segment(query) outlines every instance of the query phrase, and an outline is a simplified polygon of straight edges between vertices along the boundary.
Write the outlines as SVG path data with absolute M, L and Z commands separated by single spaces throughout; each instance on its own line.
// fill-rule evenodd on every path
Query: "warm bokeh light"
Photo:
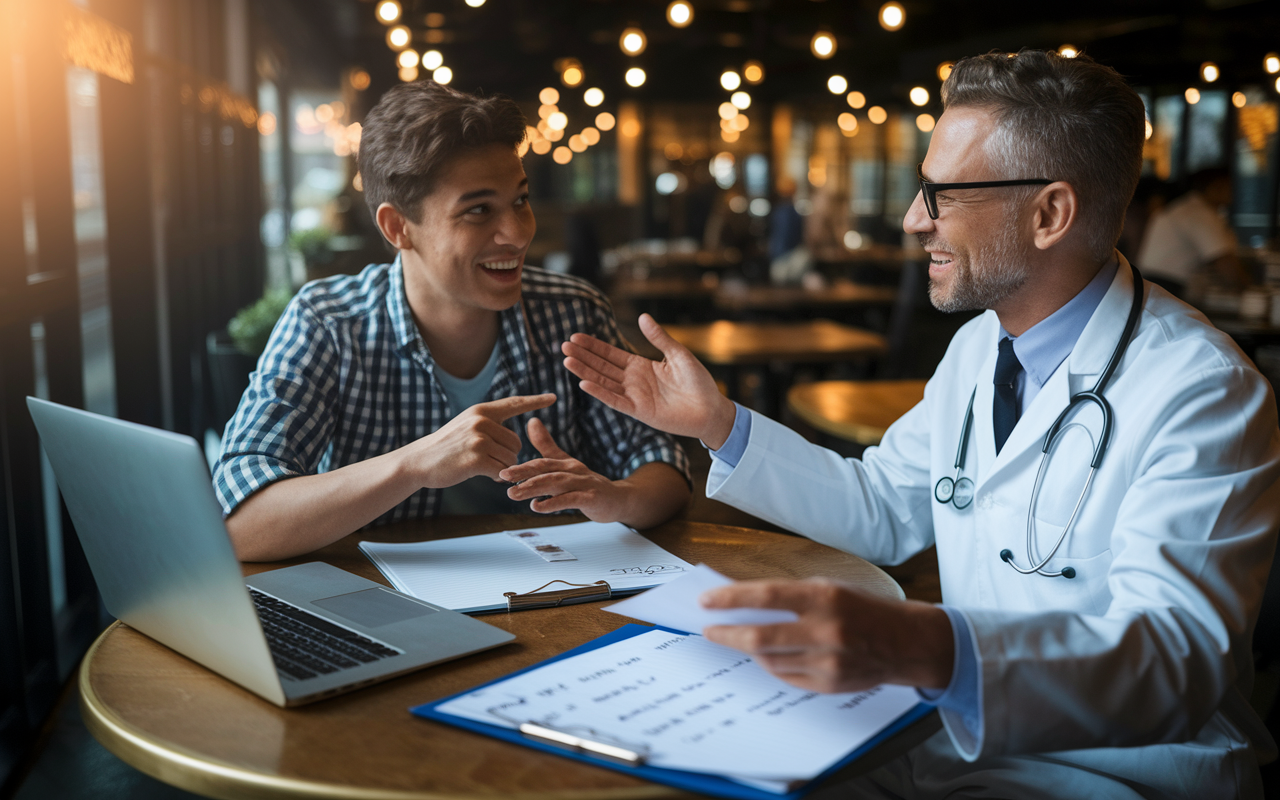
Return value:
M 736 107 L 741 110 L 745 110 L 749 108 L 751 104 L 751 97 L 746 91 L 738 91 L 731 94 L 730 102 Z
M 595 117 L 596 127 L 602 131 L 610 131 L 616 126 L 616 118 L 610 112 L 601 112 Z
M 258 117 L 257 126 L 260 135 L 265 136 L 269 136 L 276 132 L 277 126 L 277 120 L 275 115 L 269 112 L 267 112 Z
M 351 73 L 350 80 L 351 86 L 358 91 L 363 91 L 367 89 L 371 83 L 371 77 L 368 72 L 362 69 L 356 69 Z
M 1059 47 L 1057 51 L 1060 56 L 1070 59 L 1076 58 L 1079 54 L 1079 49 L 1073 45 L 1069 44 L 1064 44 Z
M 905 11 L 902 5 L 897 2 L 887 2 L 881 8 L 879 14 L 879 21 L 882 28 L 889 31 L 896 31 L 902 28 L 905 22 Z
M 464 0 L 469 7 L 476 8 L 482 7 L 487 0 Z
M 1213 62 L 1206 61 L 1201 65 L 1200 70 L 1201 79 L 1207 83 L 1211 83 L 1217 81 L 1221 74 L 1219 67 Z
M 425 69 L 434 71 L 443 65 L 443 55 L 437 50 L 429 50 L 422 55 L 422 65 Z
M 584 128 L 580 134 L 583 140 L 587 145 L 592 146 L 598 144 L 601 139 L 601 134 L 596 128 L 588 126 L 589 127 Z
M 1232 94 L 1232 104 L 1237 108 L 1243 108 L 1247 103 L 1247 96 L 1242 92 L 1237 91 Z
M 1193 105 L 1198 103 L 1201 96 L 1199 90 L 1194 87 L 1191 87 L 1186 90 L 1184 95 L 1187 103 Z
M 1277 78 L 1277 79 L 1275 83 L 1275 88 L 1277 92 L 1280 92 L 1280 78 Z
M 554 144 L 549 140 L 544 138 L 534 142 L 531 147 L 531 148 L 535 154 L 544 155 L 550 152 Z
M 384 24 L 392 24 L 399 20 L 402 12 L 400 4 L 397 0 L 381 0 L 376 7 L 376 15 L 380 22 Z
M 642 30 L 636 27 L 629 27 L 622 32 L 619 41 L 619 45 L 621 49 L 625 54 L 633 56 L 643 53 L 647 45 L 647 39 Z
M 826 85 L 829 91 L 834 94 L 843 94 L 848 88 L 848 81 L 841 75 L 833 75 L 828 78 Z
M 675 161 L 679 160 L 683 155 L 683 146 L 677 142 L 670 142 L 664 146 L 664 155 L 668 160 Z
M 765 74 L 764 67 L 760 62 L 752 60 L 745 63 L 742 72 L 744 80 L 751 85 L 756 85 L 760 83 L 764 80 Z
M 420 62 L 420 57 L 416 50 L 410 49 L 405 49 L 398 54 L 397 61 L 398 66 L 402 68 L 416 68 Z
M 557 111 L 551 114 L 547 119 L 547 123 L 550 128 L 554 130 L 563 130 L 567 127 L 568 119 L 565 113 Z
M 596 107 L 602 104 L 605 98 L 604 92 L 598 88 L 588 88 L 583 95 L 583 100 L 585 104 L 591 107 Z
M 562 145 L 555 148 L 553 155 L 553 160 L 558 164 L 564 165 L 569 163 L 573 157 L 572 151 L 567 147 Z
M 425 21 L 428 27 L 433 28 L 439 28 L 444 26 L 445 22 L 445 16 L 443 13 L 435 12 L 430 12 L 425 15 Z
M 411 82 L 418 79 L 419 71 L 417 67 L 403 67 L 399 69 L 398 76 L 402 82 Z
M 877 105 L 869 108 L 867 112 L 868 120 L 874 124 L 882 124 L 886 121 L 888 116 L 885 109 Z
M 954 67 L 954 62 L 948 61 L 944 61 L 937 66 L 936 73 L 940 81 L 946 81 L 949 77 Z
M 633 88 L 637 88 L 643 85 L 646 80 L 646 74 L 644 70 L 638 67 L 632 67 L 626 71 L 624 78 L 626 83 Z
M 570 66 L 564 70 L 561 76 L 562 82 L 569 87 L 575 87 L 579 85 L 583 82 L 584 76 L 582 69 L 576 66 Z
M 683 28 L 688 26 L 692 22 L 694 14 L 694 10 L 691 4 L 685 0 L 675 0 L 668 5 L 666 13 L 666 18 L 671 25 L 677 28 Z
M 397 25 L 388 29 L 386 39 L 388 46 L 397 50 L 408 46 L 411 41 L 411 33 L 409 27 L 402 25 Z
M 316 107 L 314 114 L 317 122 L 324 124 L 334 119 L 335 114 L 332 106 L 326 103 Z
M 579 133 L 570 136 L 567 143 L 569 147 L 573 152 L 578 153 L 585 152 L 588 146 Z
M 453 77 L 453 72 L 449 67 L 441 66 L 433 71 L 432 76 L 433 80 L 442 85 L 446 85 L 452 81 Z
M 531 143 L 529 139 L 524 139 L 517 147 L 517 157 L 522 158 L 527 154 L 531 147 Z
M 557 106 L 553 104 L 544 104 L 539 106 L 538 112 L 540 119 L 545 120 L 558 110 Z
M 740 138 L 740 134 L 738 131 L 730 129 L 731 130 L 722 130 L 721 135 L 722 139 L 727 143 L 734 143 Z
M 559 102 L 560 94 L 556 88 L 552 87 L 546 87 L 539 92 L 539 99 L 543 105 L 553 105 Z
M 354 177 L 352 181 L 352 186 L 355 191 L 359 192 L 363 192 L 363 186 L 361 174 L 357 173 Z
M 564 138 L 565 133 L 564 130 L 553 129 L 549 125 L 543 135 L 551 142 L 557 142 Z
M 916 124 L 918 129 L 923 132 L 931 132 L 934 128 L 937 122 L 931 114 L 919 114 L 916 119 Z
M 842 131 L 849 132 L 857 131 L 858 123 L 857 119 L 854 114 L 847 112 L 843 112 L 837 118 L 837 125 Z
M 912 103 L 917 106 L 925 106 L 929 101 L 929 93 L 927 89 L 921 86 L 916 86 L 911 89 L 909 93 L 909 98 Z
M 862 109 L 866 104 L 867 100 L 864 94 L 859 91 L 852 91 L 847 95 L 846 99 L 849 105 L 855 109 Z
M 835 53 L 837 48 L 836 41 L 833 35 L 824 31 L 820 31 L 812 37 L 810 45 L 812 54 L 820 59 L 830 59 Z
M 739 109 L 730 102 L 722 102 L 718 108 L 718 113 L 721 119 L 726 120 L 734 119 L 739 113 Z
M 1274 53 L 1268 53 L 1264 58 L 1264 68 L 1268 74 L 1273 74 L 1280 73 L 1280 54 Z
M 741 132 L 745 131 L 749 127 L 750 121 L 746 114 L 740 114 L 729 121 L 729 124 L 732 129 Z
M 1150 120 L 1144 120 L 1145 124 L 1145 133 L 1144 135 L 1145 139 L 1150 139 L 1154 133 L 1154 129 L 1152 124 Z
M 620 133 L 627 138 L 633 138 L 638 136 L 641 131 L 641 125 L 639 121 L 635 119 L 627 119 L 621 127 Z
M 733 70 L 725 70 L 720 77 L 720 83 L 723 88 L 728 91 L 736 90 L 742 83 L 741 78 L 737 72 Z

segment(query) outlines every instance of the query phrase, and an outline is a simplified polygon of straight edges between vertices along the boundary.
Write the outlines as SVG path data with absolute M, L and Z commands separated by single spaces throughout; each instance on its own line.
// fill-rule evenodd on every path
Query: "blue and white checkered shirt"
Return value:
M 444 388 L 434 376 L 435 364 L 415 324 L 406 297 L 400 259 L 392 264 L 370 265 L 357 276 L 339 276 L 306 284 L 290 303 L 273 331 L 234 417 L 228 422 L 213 479 L 225 515 L 256 491 L 282 478 L 325 472 L 394 451 L 439 429 L 451 418 Z M 560 344 L 575 332 L 589 333 L 606 342 L 630 349 L 619 333 L 610 305 L 601 292 L 580 279 L 525 267 L 522 278 L 523 302 L 500 313 L 499 364 L 485 401 L 554 391 L 558 399 L 551 407 L 515 417 L 505 423 L 522 437 L 521 462 L 540 457 L 523 432 L 530 417 L 539 416 L 562 448 L 596 472 L 617 481 L 650 461 L 669 463 L 689 479 L 687 456 L 673 439 L 611 409 L 582 392 L 561 362 Z M 441 489 L 422 489 L 375 520 L 373 525 L 436 515 L 440 510 Z

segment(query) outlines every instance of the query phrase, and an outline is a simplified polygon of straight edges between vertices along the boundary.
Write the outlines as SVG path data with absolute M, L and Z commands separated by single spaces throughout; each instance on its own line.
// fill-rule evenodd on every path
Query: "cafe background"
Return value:
M 852 453 L 860 447 L 791 417 L 784 399 L 789 388 L 817 379 L 926 379 L 965 316 L 938 315 L 926 302 L 920 252 L 900 224 L 917 191 L 915 172 L 940 112 L 939 88 L 952 62 L 968 54 L 1036 48 L 1088 54 L 1126 75 L 1149 112 L 1143 189 L 1121 247 L 1132 258 L 1152 205 L 1175 196 L 1198 169 L 1224 166 L 1235 179 L 1229 221 L 1258 288 L 1243 296 L 1229 286 L 1207 287 L 1197 302 L 1236 337 L 1272 380 L 1280 379 L 1278 193 L 1280 189 L 1280 10 L 1265 0 L 1084 1 L 1071 4 L 721 0 L 624 2 L 577 0 L 0 0 L 0 522 L 0 797 L 40 779 L 41 757 L 57 747 L 69 709 L 55 715 L 85 648 L 108 622 L 25 407 L 30 395 L 194 436 L 212 453 L 275 314 L 304 281 L 390 259 L 366 211 L 355 166 L 363 117 L 385 90 L 403 81 L 432 79 L 466 90 L 510 95 L 531 123 L 523 152 L 539 228 L 527 262 L 583 276 L 608 291 L 633 342 L 635 313 L 648 310 L 667 324 L 791 324 L 824 318 L 884 336 L 879 351 L 844 364 L 772 361 L 716 371 L 726 391 Z M 703 498 L 689 514 L 727 514 Z M 924 578 L 914 596 L 931 599 Z

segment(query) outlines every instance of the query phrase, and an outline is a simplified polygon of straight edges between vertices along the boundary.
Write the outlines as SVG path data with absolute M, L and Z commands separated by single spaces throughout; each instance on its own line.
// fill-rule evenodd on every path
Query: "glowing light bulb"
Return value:
M 887 119 L 887 113 L 885 109 L 879 106 L 873 106 L 868 109 L 867 113 L 869 121 L 876 125 L 883 124 Z
M 865 95 L 859 91 L 852 91 L 847 95 L 846 99 L 849 105 L 855 109 L 861 109 L 866 106 L 867 100 Z
M 879 14 L 879 21 L 881 26 L 888 31 L 896 31 L 902 28 L 905 21 L 905 10 L 901 4 L 897 2 L 887 2 L 881 8 Z
M 820 31 L 812 37 L 810 45 L 812 54 L 821 60 L 830 59 L 835 53 L 837 48 L 836 39 L 829 33 L 824 31 Z
M 1206 61 L 1200 66 L 1200 73 L 1202 80 L 1209 84 L 1219 79 L 1221 73 L 1219 68 L 1215 63 Z
M 413 49 L 402 50 L 397 58 L 397 65 L 402 68 L 416 68 L 420 62 L 419 54 Z
M 1264 68 L 1267 73 L 1272 74 L 1280 73 L 1280 54 L 1274 53 L 1268 53 L 1264 58 Z
M 1187 103 L 1193 105 L 1198 103 L 1201 97 L 1199 90 L 1194 87 L 1191 87 L 1186 90 L 1184 95 Z
M 409 27 L 402 25 L 397 25 L 388 29 L 386 39 L 388 46 L 394 49 L 398 50 L 409 45 L 411 41 L 411 33 Z
M 616 118 L 610 112 L 601 112 L 595 118 L 596 127 L 602 131 L 610 131 L 616 126 Z
M 628 55 L 634 56 L 643 53 L 647 44 L 647 39 L 642 30 L 636 27 L 629 27 L 623 31 L 619 41 L 619 45 L 622 51 Z
M 745 110 L 751 106 L 751 97 L 746 91 L 736 91 L 731 95 L 730 102 L 737 108 L 741 110 Z
M 729 102 L 722 102 L 718 108 L 718 113 L 721 119 L 726 120 L 732 119 L 738 115 L 739 111 L 736 106 Z
M 1237 91 L 1232 94 L 1232 104 L 1237 108 L 1243 108 L 1247 103 L 1247 96 L 1242 92 Z
M 725 70 L 720 77 L 720 84 L 725 90 L 732 91 L 737 89 L 741 84 L 741 78 L 737 72 L 733 70 Z
M 686 0 L 675 0 L 668 5 L 666 13 L 666 17 L 668 21 L 673 27 L 680 28 L 686 27 L 692 22 L 694 15 L 694 11 L 692 5 Z
M 760 62 L 752 60 L 745 63 L 742 72 L 744 80 L 751 85 L 756 85 L 760 83 L 764 80 L 765 74 L 764 67 Z
M 837 117 L 837 125 L 842 131 L 849 132 L 857 131 L 858 123 L 856 117 L 852 113 L 844 112 Z
M 569 163 L 573 157 L 572 151 L 567 147 L 562 145 L 555 148 L 553 155 L 553 160 L 558 164 L 564 165 Z
M 547 118 L 547 122 L 551 129 L 556 130 L 564 130 L 567 126 L 568 122 L 567 115 L 558 111 L 553 113 Z
M 910 101 L 917 106 L 925 106 L 929 101 L 929 94 L 928 90 L 920 86 L 916 86 L 911 89 L 909 93 Z
M 634 67 L 627 70 L 624 77 L 626 83 L 633 88 L 638 88 L 644 84 L 647 76 L 644 70 L 638 67 Z
M 400 4 L 397 0 L 381 0 L 376 7 L 376 15 L 380 22 L 389 25 L 396 22 L 400 18 L 402 11 Z
M 441 66 L 433 71 L 432 76 L 434 81 L 442 85 L 446 85 L 452 81 L 453 77 L 453 72 L 449 67 Z
M 954 67 L 954 62 L 944 61 L 938 65 L 936 73 L 940 81 L 946 81 L 949 77 Z
M 583 99 L 584 103 L 591 107 L 596 107 L 602 104 L 605 98 L 604 92 L 598 88 L 589 88 L 584 92 Z
M 539 99 L 543 105 L 553 105 L 559 102 L 560 94 L 556 88 L 552 87 L 546 87 L 539 92 Z
M 429 50 L 422 55 L 422 65 L 425 69 L 433 71 L 443 65 L 443 55 L 438 50 Z
M 574 87 L 580 85 L 584 79 L 584 75 L 582 69 L 576 66 L 568 66 L 561 75 L 562 82 L 569 87 Z
M 842 75 L 832 75 L 827 82 L 827 87 L 830 92 L 834 94 L 842 94 L 848 89 L 848 82 Z
M 580 135 L 582 139 L 587 145 L 592 146 L 599 143 L 601 137 L 600 133 L 596 128 L 588 126 L 589 127 L 584 128 Z
M 464 0 L 469 7 L 476 8 L 482 7 L 487 0 Z

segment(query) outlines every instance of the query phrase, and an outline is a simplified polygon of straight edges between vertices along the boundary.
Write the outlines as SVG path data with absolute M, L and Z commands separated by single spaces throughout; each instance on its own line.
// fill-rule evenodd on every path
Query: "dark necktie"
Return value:
M 993 422 L 996 452 L 999 453 L 1007 440 L 1019 417 L 1019 406 L 1015 384 L 1017 377 L 1022 371 L 1022 366 L 1015 355 L 1011 338 L 1003 338 L 999 344 L 998 357 L 994 373 Z

